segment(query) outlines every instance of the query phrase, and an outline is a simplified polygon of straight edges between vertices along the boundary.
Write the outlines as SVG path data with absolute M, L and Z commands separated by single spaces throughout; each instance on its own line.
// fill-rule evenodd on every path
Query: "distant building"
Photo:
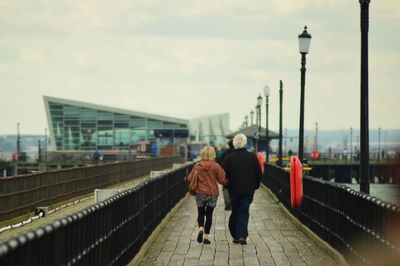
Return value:
M 198 141 L 213 144 L 223 143 L 225 140 L 224 136 L 229 132 L 229 113 L 224 114 L 207 116 L 190 120 L 153 114 L 71 100 L 46 96 L 43 96 L 44 100 L 50 135 L 52 149 L 58 151 L 117 150 L 128 150 L 137 143 L 145 141 L 151 143 L 157 143 L 156 135 L 160 138 L 165 137 L 164 132 L 170 132 L 171 141 L 175 142 Z
M 219 145 L 226 143 L 226 135 L 230 133 L 229 126 L 229 113 L 224 113 L 226 114 L 213 115 L 196 118 L 189 121 L 189 127 L 190 131 L 191 141 L 196 141 L 214 145 L 218 146 Z

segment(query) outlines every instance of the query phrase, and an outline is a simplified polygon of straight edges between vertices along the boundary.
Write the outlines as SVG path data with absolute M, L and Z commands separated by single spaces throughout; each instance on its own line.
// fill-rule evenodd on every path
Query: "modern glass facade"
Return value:
M 188 121 L 181 119 L 177 119 L 130 111 L 96 105 L 83 103 L 45 96 L 44 97 L 49 124 L 51 137 L 53 143 L 53 147 L 58 151 L 97 150 L 128 150 L 133 145 L 141 141 L 155 142 L 156 139 L 153 133 L 153 129 L 188 129 Z

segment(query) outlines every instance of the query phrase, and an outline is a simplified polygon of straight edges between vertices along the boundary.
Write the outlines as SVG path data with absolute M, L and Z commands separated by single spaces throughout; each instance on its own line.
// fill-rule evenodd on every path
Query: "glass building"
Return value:
M 51 143 L 53 150 L 60 151 L 113 150 L 129 150 L 131 146 L 141 141 L 156 142 L 156 138 L 153 133 L 155 129 L 169 129 L 178 131 L 181 129 L 189 129 L 189 120 L 158 115 L 116 108 L 54 97 L 44 96 L 44 100 L 50 134 Z

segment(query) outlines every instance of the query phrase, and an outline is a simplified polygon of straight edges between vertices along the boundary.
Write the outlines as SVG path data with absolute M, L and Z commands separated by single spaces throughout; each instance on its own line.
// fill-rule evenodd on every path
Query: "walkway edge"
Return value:
M 294 223 L 299 229 L 309 237 L 319 244 L 320 247 L 332 257 L 335 261 L 341 265 L 349 265 L 342 255 L 324 240 L 322 239 L 311 230 L 300 222 L 296 217 L 291 214 L 287 208 L 283 205 L 269 188 L 268 188 L 263 184 L 261 184 L 261 186 L 278 204 L 282 210 Z
M 164 227 L 165 225 L 181 206 L 190 196 L 191 195 L 187 193 L 171 210 L 163 219 L 153 232 L 152 232 L 150 236 L 142 246 L 139 251 L 133 259 L 128 265 L 139 265 L 139 264 L 142 260 L 145 254 L 154 241 L 157 236 Z

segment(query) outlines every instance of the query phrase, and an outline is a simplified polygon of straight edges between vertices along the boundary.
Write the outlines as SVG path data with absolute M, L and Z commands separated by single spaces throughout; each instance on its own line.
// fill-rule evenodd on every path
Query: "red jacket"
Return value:
M 218 187 L 217 182 L 222 185 L 226 186 L 228 184 L 228 180 L 225 176 L 225 173 L 222 167 L 217 163 L 213 161 L 202 161 L 195 165 L 190 173 L 187 178 L 190 182 L 193 177 L 194 171 L 197 170 L 198 172 L 198 185 L 196 193 L 201 194 L 215 195 L 219 196 L 219 191 Z

